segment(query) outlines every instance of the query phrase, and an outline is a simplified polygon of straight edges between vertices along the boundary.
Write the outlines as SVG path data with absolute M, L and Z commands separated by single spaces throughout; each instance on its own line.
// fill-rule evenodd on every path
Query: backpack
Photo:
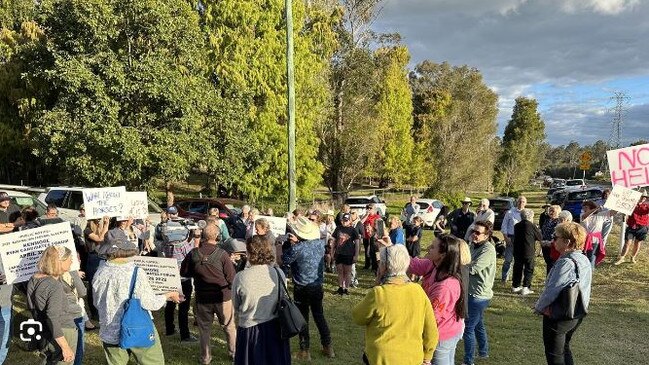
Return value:
M 142 348 L 150 348 L 155 342 L 155 329 L 149 312 L 141 307 L 140 299 L 133 298 L 133 294 L 137 276 L 138 268 L 136 266 L 131 279 L 129 297 L 124 305 L 123 317 L 120 322 L 120 338 L 119 345 L 121 349 Z
M 160 256 L 169 258 L 180 257 L 184 257 L 185 252 L 182 252 L 182 255 L 176 254 L 180 251 L 183 251 L 190 233 L 189 229 L 185 226 L 178 222 L 170 221 L 163 224 L 161 228 L 162 242 L 159 248 L 159 252 Z

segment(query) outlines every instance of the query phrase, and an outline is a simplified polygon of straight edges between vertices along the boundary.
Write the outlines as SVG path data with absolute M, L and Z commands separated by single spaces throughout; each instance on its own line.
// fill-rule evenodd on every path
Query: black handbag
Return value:
M 569 284 L 563 288 L 559 295 L 550 306 L 550 314 L 549 318 L 553 320 L 570 320 L 583 318 L 588 312 L 584 303 L 583 297 L 579 285 L 579 272 L 577 262 L 571 258 L 572 262 L 574 263 L 577 280 Z
M 280 330 L 280 337 L 283 339 L 288 339 L 297 335 L 305 328 L 307 324 L 303 316 L 298 307 L 294 304 L 289 295 L 286 287 L 276 266 L 274 268 L 277 276 L 278 284 L 278 302 L 275 311 L 279 320 Z

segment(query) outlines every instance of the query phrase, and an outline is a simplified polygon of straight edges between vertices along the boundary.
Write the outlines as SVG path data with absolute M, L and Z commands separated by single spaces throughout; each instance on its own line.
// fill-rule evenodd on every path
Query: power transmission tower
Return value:
M 621 138 L 622 126 L 627 110 L 627 105 L 630 98 L 622 91 L 615 91 L 610 98 L 615 104 L 609 111 L 613 116 L 611 122 L 611 134 L 608 143 L 612 148 L 617 149 L 621 148 Z M 601 172 L 604 167 L 604 172 L 608 174 L 608 166 L 607 159 L 605 157 L 600 168 Z

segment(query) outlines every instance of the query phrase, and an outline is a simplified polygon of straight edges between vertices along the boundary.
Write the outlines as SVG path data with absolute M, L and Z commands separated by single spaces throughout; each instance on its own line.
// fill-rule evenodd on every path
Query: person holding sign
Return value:
M 92 283 L 96 272 L 101 262 L 105 261 L 105 257 L 100 254 L 109 226 L 109 217 L 104 217 L 101 219 L 91 219 L 87 220 L 87 224 L 84 232 L 84 236 L 87 248 L 88 254 L 86 270 L 86 279 L 89 283 L 88 299 L 89 315 L 91 319 L 98 320 L 98 313 L 96 308 L 93 303 L 92 292 Z M 86 324 L 86 328 L 88 331 L 96 328 L 89 320 Z
M 43 324 L 43 331 L 41 335 L 44 341 L 39 343 L 39 349 L 46 355 L 46 364 L 63 364 L 72 362 L 75 358 L 75 353 L 77 349 L 78 333 L 75 319 L 81 317 L 81 307 L 77 305 L 70 305 L 62 282 L 59 278 L 70 269 L 72 262 L 72 251 L 64 246 L 49 246 L 43 253 L 38 263 L 38 273 L 31 278 L 27 286 L 27 299 L 29 307 L 32 311 L 35 320 Z
M 106 264 L 101 266 L 98 270 L 93 281 L 93 293 L 94 303 L 99 312 L 100 326 L 99 336 L 102 342 L 105 355 L 108 365 L 126 365 L 129 360 L 130 354 L 134 355 L 138 363 L 142 365 L 157 365 L 165 363 L 164 356 L 157 330 L 155 332 L 155 343 L 150 347 L 131 348 L 127 350 L 119 347 L 124 303 L 129 299 L 130 286 L 128 284 L 131 280 L 136 267 L 130 258 L 139 254 L 139 250 L 126 240 L 111 241 L 106 251 Z M 159 294 L 155 294 L 148 280 L 148 276 L 144 270 L 138 270 L 132 297 L 139 298 L 142 308 L 149 311 L 158 310 L 163 307 L 168 300 L 176 303 L 180 303 L 180 294 L 176 291 Z
M 631 261 L 632 263 L 636 263 L 636 258 L 639 252 L 642 241 L 646 239 L 649 222 L 649 204 L 647 200 L 649 196 L 646 190 L 643 190 L 641 198 L 631 215 L 627 219 L 627 228 L 625 232 L 625 236 L 626 242 L 623 249 L 622 254 L 618 260 L 613 265 L 619 265 L 625 262 L 625 258 L 629 251 L 631 245 L 633 244 L 633 251 Z

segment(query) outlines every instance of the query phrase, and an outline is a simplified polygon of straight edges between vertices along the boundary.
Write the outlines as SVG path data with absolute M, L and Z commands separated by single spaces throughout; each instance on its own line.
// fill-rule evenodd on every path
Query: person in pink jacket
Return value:
M 435 239 L 428 249 L 426 256 L 422 258 L 412 258 L 409 267 L 409 273 L 422 277 L 422 286 L 432 305 L 437 323 L 439 334 L 439 341 L 431 363 L 435 365 L 454 365 L 455 352 L 456 346 L 463 334 L 465 310 L 461 271 L 460 246 L 462 240 L 452 235 L 441 235 Z

